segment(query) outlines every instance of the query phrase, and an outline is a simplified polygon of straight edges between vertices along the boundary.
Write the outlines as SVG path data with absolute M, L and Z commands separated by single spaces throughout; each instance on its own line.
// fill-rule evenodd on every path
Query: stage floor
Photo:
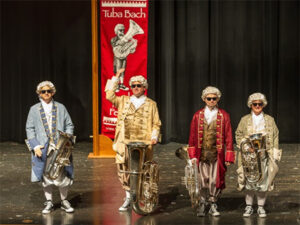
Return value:
M 217 203 L 222 216 L 217 218 L 209 216 L 203 217 L 197 217 L 191 207 L 187 190 L 181 183 L 181 178 L 184 174 L 185 162 L 175 157 L 175 150 L 182 144 L 170 143 L 166 145 L 158 145 L 155 149 L 155 159 L 160 165 L 159 206 L 156 212 L 151 215 L 142 217 L 132 212 L 118 212 L 118 208 L 122 204 L 124 195 L 117 177 L 115 164 L 113 159 L 87 159 L 88 154 L 92 151 L 92 144 L 84 142 L 76 144 L 74 151 L 75 178 L 73 185 L 70 189 L 68 198 L 75 209 L 75 213 L 69 214 L 60 209 L 60 200 L 58 190 L 54 188 L 54 197 L 55 209 L 51 214 L 42 215 L 43 204 L 45 200 L 40 184 L 30 182 L 30 154 L 24 145 L 10 142 L 0 143 L 0 224 L 44 224 L 49 225 L 56 224 L 67 225 L 65 224 L 124 225 L 134 224 L 139 225 L 154 225 L 179 224 L 186 225 L 190 224 L 223 225 L 300 225 L 299 213 L 300 203 L 300 144 L 282 144 L 283 154 L 279 172 L 275 180 L 275 190 L 268 195 L 266 206 L 268 214 L 267 218 L 263 219 L 257 217 L 256 213 L 246 220 L 242 215 L 245 206 L 244 199 L 244 193 L 236 191 L 236 164 L 229 167 L 226 176 L 226 187 Z

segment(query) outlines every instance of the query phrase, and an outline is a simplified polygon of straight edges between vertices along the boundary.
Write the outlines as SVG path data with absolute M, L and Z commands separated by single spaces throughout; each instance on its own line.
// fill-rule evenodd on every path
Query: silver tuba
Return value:
M 153 161 L 149 161 L 145 162 L 145 156 L 148 145 L 142 142 L 131 142 L 127 144 L 129 159 L 129 163 L 130 183 L 130 188 L 132 204 L 133 210 L 138 214 L 142 215 L 146 215 L 154 211 L 158 203 L 158 191 L 159 171 L 158 164 Z
M 182 181 L 183 185 L 185 185 L 189 193 L 191 199 L 191 203 L 193 208 L 197 208 L 199 206 L 200 196 L 200 189 L 198 179 L 198 167 L 197 162 L 194 162 L 191 166 L 189 163 L 189 157 L 187 149 L 188 149 L 188 146 L 184 146 L 179 148 L 178 148 L 175 153 L 176 156 L 181 159 L 186 161 L 185 171 L 185 175 L 186 176 L 182 177 Z
M 246 140 L 241 143 L 241 160 L 246 180 L 250 183 L 255 183 L 259 182 L 263 179 L 263 175 L 262 160 L 266 158 L 266 140 L 265 136 L 261 133 L 256 133 L 246 138 Z
M 137 40 L 133 39 L 133 35 L 134 36 L 138 34 L 144 34 L 144 32 L 142 28 L 135 22 L 132 20 L 128 21 L 130 22 L 129 28 L 127 32 L 122 38 L 120 41 L 124 44 L 114 47 L 113 50 L 115 57 L 119 58 L 120 59 L 125 59 L 129 54 L 134 52 L 136 47 L 137 47 Z
M 46 165 L 45 170 L 45 176 L 52 180 L 54 180 L 58 178 L 63 172 L 65 166 L 69 166 L 70 164 L 70 159 L 69 159 L 72 152 L 73 146 L 72 138 L 74 140 L 75 137 L 73 135 L 65 133 L 61 131 L 57 131 L 59 132 L 59 138 L 57 142 L 56 146 L 54 146 L 53 150 L 48 151 L 49 155 Z M 50 145 L 49 148 L 51 147 Z

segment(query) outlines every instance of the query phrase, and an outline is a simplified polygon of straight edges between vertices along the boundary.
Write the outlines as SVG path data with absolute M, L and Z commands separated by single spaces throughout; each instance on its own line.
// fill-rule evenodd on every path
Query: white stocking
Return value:
M 258 206 L 262 206 L 263 207 L 265 203 L 267 195 L 267 193 L 265 192 L 257 192 L 257 202 Z
M 68 191 L 69 187 L 67 186 L 63 187 L 59 187 L 60 195 L 62 201 L 66 199 L 68 194 Z
M 251 205 L 252 206 L 253 205 L 254 193 L 251 191 L 247 191 L 246 194 L 245 198 L 246 204 L 247 205 Z
M 52 185 L 48 185 L 50 186 L 43 187 L 44 193 L 47 201 L 52 201 Z

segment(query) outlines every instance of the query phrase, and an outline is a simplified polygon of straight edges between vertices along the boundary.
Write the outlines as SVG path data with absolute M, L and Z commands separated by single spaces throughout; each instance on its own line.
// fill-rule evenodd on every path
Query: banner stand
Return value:
M 92 148 L 94 149 L 92 150 L 96 149 L 96 153 L 93 151 L 93 153 L 89 153 L 88 158 L 114 158 L 116 153 L 113 151 L 112 146 L 113 143 L 111 139 L 108 137 L 104 135 L 100 135 L 98 136 L 99 144 L 98 148 Z
M 118 110 L 113 106 L 111 102 L 107 100 L 105 90 L 107 82 L 117 71 L 123 68 L 124 70 L 120 75 L 118 86 L 116 90 L 116 96 L 131 95 L 129 83 L 132 76 L 140 75 L 147 79 L 148 21 L 148 0 L 128 0 L 124 1 L 116 0 L 91 0 L 92 58 L 92 85 L 93 107 L 93 153 L 89 155 L 89 158 L 113 158 L 116 154 L 112 149 L 112 142 L 110 138 L 114 138 L 117 124 L 117 116 Z M 101 117 L 99 114 L 99 79 L 101 82 Z M 97 52 L 101 52 L 101 78 L 99 78 L 99 57 Z M 101 121 L 101 132 L 100 129 L 100 119 Z M 97 33 L 100 29 L 100 35 Z M 101 38 L 101 44 L 98 43 Z
M 92 31 L 92 86 L 93 108 L 93 153 L 88 154 L 88 158 L 114 158 L 116 153 L 112 150 L 112 140 L 104 135 L 99 135 L 99 88 L 98 65 L 98 18 L 97 13 L 98 15 L 97 6 L 98 8 L 97 0 L 91 0 L 91 11 L 92 19 L 91 17 Z

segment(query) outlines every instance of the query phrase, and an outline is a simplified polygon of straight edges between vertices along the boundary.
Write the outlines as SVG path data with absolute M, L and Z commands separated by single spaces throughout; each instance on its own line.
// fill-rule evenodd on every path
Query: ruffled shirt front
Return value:
M 137 97 L 133 95 L 133 96 L 130 97 L 131 104 L 132 103 L 135 107 L 135 109 L 137 109 L 142 105 L 143 105 L 146 99 L 146 97 L 147 96 L 143 95 L 139 97 Z
M 206 106 L 204 112 L 204 116 L 206 121 L 208 125 L 213 121 L 216 120 L 218 111 L 218 109 L 216 106 L 215 108 L 211 110 Z
M 265 126 L 264 113 L 262 112 L 258 115 L 254 114 L 256 113 L 251 112 L 252 116 L 253 129 L 255 133 L 263 132 L 265 130 Z
M 47 104 L 46 102 L 41 99 L 40 100 L 42 104 L 42 106 L 44 110 L 46 117 L 49 128 L 50 133 L 52 130 L 52 112 L 53 104 L 53 100 Z

